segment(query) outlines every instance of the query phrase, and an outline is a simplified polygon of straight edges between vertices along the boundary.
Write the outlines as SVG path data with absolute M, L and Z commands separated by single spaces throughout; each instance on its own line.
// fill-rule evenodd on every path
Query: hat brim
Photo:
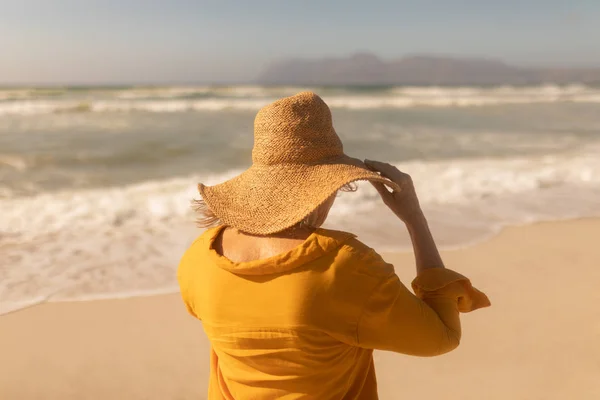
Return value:
M 313 165 L 280 164 L 276 165 L 254 165 L 239 175 L 223 183 L 213 186 L 198 185 L 200 195 L 210 209 L 223 223 L 250 234 L 265 235 L 276 233 L 291 227 L 304 219 L 343 186 L 354 181 L 367 180 L 385 184 L 395 191 L 399 191 L 400 187 L 395 183 L 368 169 L 361 160 L 344 155 L 326 162 Z

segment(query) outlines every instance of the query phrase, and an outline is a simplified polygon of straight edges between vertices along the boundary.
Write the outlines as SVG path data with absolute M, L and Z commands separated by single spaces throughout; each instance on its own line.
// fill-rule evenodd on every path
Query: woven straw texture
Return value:
M 369 180 L 384 183 L 394 190 L 401 190 L 396 184 L 367 169 L 363 162 L 344 154 L 341 141 L 334 129 L 330 110 L 323 100 L 313 92 L 303 92 L 294 96 L 282 99 L 264 107 L 257 114 L 254 125 L 254 145 L 252 153 L 252 166 L 240 175 L 223 183 L 213 186 L 198 185 L 200 194 L 207 205 L 222 222 L 243 232 L 259 235 L 273 234 L 291 227 L 301 221 L 344 185 L 359 180 Z

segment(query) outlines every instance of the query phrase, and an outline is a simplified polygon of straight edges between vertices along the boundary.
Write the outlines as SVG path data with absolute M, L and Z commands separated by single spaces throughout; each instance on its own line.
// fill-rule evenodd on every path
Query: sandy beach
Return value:
M 438 358 L 416 358 L 381 352 L 375 354 L 381 399 L 527 399 L 570 399 L 589 400 L 600 399 L 600 227 L 600 220 L 587 219 L 509 228 L 490 240 L 469 248 L 443 252 L 447 266 L 469 276 L 475 285 L 488 293 L 493 307 L 463 316 L 463 339 L 460 347 L 452 353 Z M 207 390 L 208 346 L 201 324 L 186 313 L 178 294 L 151 297 L 85 302 L 47 303 L 0 317 L 0 400 L 54 399 L 148 399 L 203 399 Z M 386 260 L 395 264 L 398 273 L 407 285 L 415 274 L 411 253 L 385 254 Z

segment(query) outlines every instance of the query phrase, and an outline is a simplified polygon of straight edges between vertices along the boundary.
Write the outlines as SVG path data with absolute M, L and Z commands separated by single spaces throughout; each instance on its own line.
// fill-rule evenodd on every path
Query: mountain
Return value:
M 370 53 L 358 53 L 346 58 L 302 59 L 290 59 L 270 64 L 257 78 L 257 83 L 271 85 L 482 85 L 528 85 L 548 83 L 566 84 L 571 83 L 600 84 L 600 68 L 526 68 L 511 66 L 497 60 L 481 58 L 461 58 L 420 55 L 408 56 L 397 60 L 385 61 Z

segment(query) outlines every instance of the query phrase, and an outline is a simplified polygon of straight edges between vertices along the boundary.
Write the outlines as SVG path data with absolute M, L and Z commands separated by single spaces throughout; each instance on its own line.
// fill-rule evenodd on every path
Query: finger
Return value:
M 391 196 L 391 193 L 383 183 L 371 181 L 370 182 L 378 192 L 383 199 L 386 200 Z
M 374 172 L 380 173 L 380 171 L 372 165 L 369 164 L 365 162 L 365 166 L 368 167 L 366 168 Z
M 378 161 L 370 160 L 365 160 L 365 164 L 369 165 L 377 169 L 382 171 L 386 171 L 390 172 L 396 170 L 396 168 L 392 165 L 388 163 Z
M 365 160 L 365 165 L 371 169 L 376 171 L 386 178 L 393 180 L 393 176 L 397 174 L 398 170 L 393 166 L 389 164 L 377 161 L 369 160 Z

